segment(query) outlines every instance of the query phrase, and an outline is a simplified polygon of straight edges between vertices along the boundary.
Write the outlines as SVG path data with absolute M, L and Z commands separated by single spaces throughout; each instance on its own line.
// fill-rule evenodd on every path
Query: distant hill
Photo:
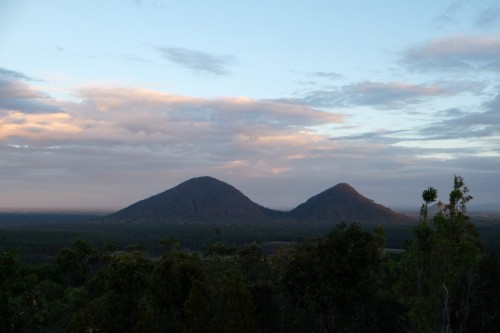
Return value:
M 291 211 L 290 214 L 294 219 L 311 220 L 319 222 L 327 222 L 332 221 L 385 223 L 408 222 L 409 218 L 402 214 L 397 213 L 386 207 L 376 203 L 372 200 L 368 199 L 360 194 L 351 185 L 344 183 L 340 183 L 312 197 L 304 203 L 301 204 Z
M 171 189 L 138 202 L 104 218 L 104 223 L 216 223 L 247 224 L 292 223 L 296 224 L 335 223 L 342 221 L 349 222 L 371 222 L 382 223 L 407 222 L 408 218 L 370 200 L 360 194 L 348 184 L 341 183 L 313 197 L 289 212 L 285 212 L 269 209 L 255 203 L 234 187 L 214 178 L 205 176 L 188 180 Z
M 255 203 L 231 185 L 211 177 L 198 177 L 186 181 L 171 189 L 136 203 L 109 216 L 105 220 L 110 222 L 129 223 L 204 223 L 211 222 L 222 223 L 226 222 L 251 223 L 262 223 L 275 216 L 284 214 L 266 208 Z

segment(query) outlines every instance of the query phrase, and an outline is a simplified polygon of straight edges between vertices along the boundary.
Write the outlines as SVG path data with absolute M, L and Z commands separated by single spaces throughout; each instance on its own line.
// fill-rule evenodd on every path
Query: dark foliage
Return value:
M 443 211 L 430 219 L 425 210 L 435 197 L 434 191 L 424 190 L 424 207 L 421 222 L 413 229 L 414 235 L 407 243 L 406 252 L 392 258 L 385 249 L 386 235 L 380 226 L 367 231 L 358 224 L 339 223 L 323 236 L 285 243 L 266 254 L 261 243 L 248 241 L 251 236 L 242 232 L 251 229 L 209 228 L 212 238 L 204 238 L 201 252 L 183 250 L 182 242 L 168 235 L 156 241 L 161 255 L 154 259 L 145 251 L 146 247 L 135 242 L 114 244 L 113 239 L 99 246 L 81 239 L 61 249 L 54 263 L 28 264 L 19 262 L 16 251 L 0 251 L 0 332 L 9 332 L 255 332 L 497 332 L 500 325 L 500 261 L 485 250 L 474 225 L 466 214 L 466 203 L 471 199 L 460 177 L 455 180 L 449 204 L 443 205 Z M 224 237 L 231 232 L 241 237 L 241 244 L 227 243 Z M 166 230 L 150 226 L 155 233 Z M 255 228 L 253 236 L 259 235 Z

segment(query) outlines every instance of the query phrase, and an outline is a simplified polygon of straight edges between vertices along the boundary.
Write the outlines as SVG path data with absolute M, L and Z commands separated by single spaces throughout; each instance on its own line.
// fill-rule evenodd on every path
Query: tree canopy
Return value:
M 167 236 L 163 242 L 165 252 L 159 259 L 146 256 L 141 246 L 130 246 L 121 251 L 111 243 L 100 249 L 84 240 L 77 239 L 71 247 L 62 248 L 54 264 L 32 265 L 19 263 L 15 251 L 0 251 L 0 326 L 2 332 L 243 332 L 497 332 L 500 325 L 500 265 L 496 257 L 486 252 L 471 220 L 467 214 L 467 203 L 472 199 L 462 177 L 455 176 L 448 203 L 439 205 L 440 211 L 432 217 L 428 206 L 437 200 L 438 191 L 431 186 L 423 191 L 420 220 L 414 228 L 414 238 L 408 241 L 404 253 L 398 256 L 390 256 L 385 249 L 384 229 L 380 226 L 369 232 L 356 223 L 338 223 L 324 236 L 280 247 L 271 254 L 265 254 L 260 244 L 255 242 L 239 247 L 228 246 L 221 241 L 206 247 L 200 252 L 183 252 L 178 241 Z

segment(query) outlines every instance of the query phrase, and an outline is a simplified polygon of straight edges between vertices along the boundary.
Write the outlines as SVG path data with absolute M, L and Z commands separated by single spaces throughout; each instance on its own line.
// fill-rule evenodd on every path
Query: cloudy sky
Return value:
M 289 208 L 340 182 L 347 182 L 369 198 L 393 208 L 405 206 L 419 208 L 421 190 L 433 185 L 445 201 L 455 174 L 463 176 L 477 204 L 500 203 L 500 3 L 496 0 L 349 1 L 335 0 L 231 1 L 213 0 L 157 1 L 95 0 L 1 0 L 0 5 L 0 208 L 119 208 L 172 187 L 192 177 L 210 175 L 233 185 L 257 203 L 270 207 Z

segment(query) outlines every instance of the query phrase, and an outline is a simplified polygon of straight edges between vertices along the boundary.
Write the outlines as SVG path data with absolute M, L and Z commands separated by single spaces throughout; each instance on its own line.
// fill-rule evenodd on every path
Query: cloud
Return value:
M 110 206 L 119 208 L 169 188 L 191 177 L 208 174 L 230 183 L 258 202 L 267 206 L 290 207 L 339 182 L 349 182 L 364 194 L 384 204 L 394 205 L 411 201 L 420 202 L 419 191 L 456 172 L 464 175 L 472 190 L 483 181 L 469 182 L 467 175 L 461 172 L 462 165 L 456 160 L 430 159 L 440 153 L 455 154 L 456 150 L 400 146 L 394 145 L 409 135 L 406 131 L 394 129 L 343 137 L 321 131 L 322 126 L 334 128 L 346 125 L 342 116 L 306 105 L 287 101 L 259 100 L 247 98 L 216 98 L 210 99 L 167 94 L 152 90 L 106 86 L 91 86 L 75 92 L 79 100 L 51 101 L 65 113 L 39 114 L 10 111 L 0 118 L 0 167 L 3 177 L 0 181 L 0 188 L 5 189 L 0 195 L 3 205 L 9 206 L 20 202 L 28 205 L 105 207 Z M 444 111 L 437 115 L 441 121 L 457 121 L 468 114 L 458 109 Z M 492 173 L 493 157 L 484 156 L 479 159 L 477 167 Z M 484 112 L 493 112 L 500 104 L 500 97 L 484 104 Z M 473 147 L 460 151 L 465 156 L 474 156 Z M 379 192 L 381 187 L 392 189 L 386 193 Z M 497 118 L 485 119 L 481 122 L 495 122 Z M 426 134 L 422 132 L 414 134 L 421 138 Z M 445 187 L 452 180 L 446 178 Z
M 500 23 L 500 7 L 489 0 L 476 0 L 472 1 L 468 0 L 457 0 L 451 2 L 449 6 L 432 21 L 435 26 L 440 29 L 454 28 L 463 29 L 464 25 L 468 25 L 471 23 L 474 28 L 492 28 L 496 26 Z M 465 17 L 472 18 L 472 22 L 462 20 Z
M 263 147 L 300 146 L 316 140 L 310 128 L 319 125 L 340 123 L 344 119 L 338 114 L 318 110 L 307 106 L 246 98 L 228 98 L 206 99 L 175 95 L 169 95 L 154 91 L 142 89 L 107 87 L 91 87 L 77 91 L 82 102 L 59 101 L 58 105 L 65 113 L 44 116 L 19 112 L 10 112 L 0 123 L 3 129 L 0 138 L 13 145 L 65 146 L 71 145 L 121 147 L 145 147 L 162 150 L 167 148 L 180 154 L 200 153 L 204 151 L 213 151 L 213 147 L 231 147 L 236 149 L 230 154 L 239 155 L 239 151 L 258 150 Z M 16 142 L 19 138 L 23 138 L 21 143 Z M 230 150 L 224 148 L 225 154 Z
M 376 144 L 397 146 L 416 149 L 418 158 L 428 158 L 437 157 L 445 159 L 455 159 L 470 156 L 495 156 L 500 159 L 500 111 L 500 92 L 497 95 L 476 108 L 465 110 L 457 107 L 435 112 L 428 123 L 421 125 L 413 125 L 406 129 L 385 129 L 342 136 L 335 136 L 331 139 L 361 142 L 370 142 Z
M 316 72 L 314 72 L 308 73 L 309 75 L 310 76 L 319 78 L 323 78 L 332 80 L 336 80 L 344 78 L 345 77 L 341 74 L 334 72 L 325 72 L 320 71 Z
M 433 71 L 480 71 L 487 70 L 500 71 L 500 37 L 496 36 L 455 36 L 430 41 L 409 49 L 402 54 L 400 61 L 402 65 L 412 70 L 428 72 Z
M 436 17 L 433 22 L 437 27 L 441 29 L 457 25 L 458 23 L 456 20 L 457 14 L 463 11 L 467 8 L 467 4 L 465 0 L 455 0 L 450 3 L 446 10 Z
M 458 81 L 454 82 L 444 81 L 425 84 L 417 84 L 401 82 L 388 82 L 390 83 L 366 81 L 342 86 L 338 89 L 324 90 L 315 90 L 307 92 L 302 96 L 296 99 L 297 102 L 319 107 L 332 107 L 371 106 L 376 108 L 389 109 L 399 109 L 414 104 L 422 103 L 431 98 L 451 96 L 465 92 L 469 92 L 480 93 L 484 87 L 483 83 L 468 81 Z
M 341 116 L 337 114 L 321 111 L 310 107 L 270 100 L 257 100 L 245 97 L 208 99 L 176 95 L 170 95 L 146 89 L 137 89 L 98 87 L 79 90 L 79 96 L 87 103 L 94 105 L 97 110 L 101 111 L 98 116 L 113 114 L 119 119 L 126 111 L 133 112 L 139 116 L 148 114 L 163 117 L 171 122 L 187 122 L 212 124 L 225 123 L 253 125 L 291 126 L 311 126 L 319 124 L 342 121 Z M 149 121 L 139 122 L 144 124 L 151 123 Z
M 79 127 L 71 123 L 71 117 L 64 113 L 42 114 L 30 114 L 15 112 L 11 112 L 6 116 L 0 118 L 0 129 L 1 127 L 0 140 L 14 145 L 14 146 L 39 145 L 39 142 L 43 142 L 48 136 L 56 135 L 59 139 L 63 139 L 68 136 L 62 134 L 68 134 L 70 135 L 79 131 Z
M 5 196 L 0 192 L 3 205 L 19 202 L 29 205 L 45 205 L 51 207 L 72 207 L 80 205 L 84 207 L 112 207 L 121 208 L 140 199 L 167 189 L 191 177 L 203 175 L 210 175 L 231 183 L 253 199 L 267 206 L 290 207 L 341 181 L 348 181 L 357 187 L 362 183 L 354 181 L 361 175 L 368 178 L 384 168 L 396 175 L 401 167 L 403 158 L 395 159 L 394 154 L 401 149 L 382 146 L 346 143 L 330 140 L 322 135 L 289 129 L 264 132 L 248 129 L 242 134 L 237 133 L 240 129 L 208 129 L 182 133 L 187 126 L 176 132 L 150 136 L 158 145 L 146 144 L 146 139 L 128 131 L 118 143 L 90 137 L 96 132 L 77 133 L 57 142 L 52 138 L 51 142 L 45 141 L 43 146 L 34 146 L 35 141 L 15 138 L 7 144 L 0 144 L 0 153 L 6 160 L 2 159 L 2 173 L 5 177 L 0 180 L 3 189 L 16 187 Z M 110 132 L 108 138 L 118 134 Z M 383 201 L 379 193 L 376 198 Z M 404 163 L 411 163 L 411 157 Z
M 2 174 L 16 175 L 9 182 L 34 186 L 50 179 L 64 187 L 61 191 L 74 198 L 82 191 L 99 188 L 98 192 L 108 198 L 116 198 L 110 193 L 123 186 L 128 188 L 115 199 L 103 199 L 110 205 L 120 197 L 121 206 L 128 202 L 126 195 L 150 195 L 154 191 L 166 190 L 165 173 L 173 183 L 195 176 L 210 174 L 225 179 L 224 174 L 236 178 L 236 174 L 244 174 L 250 177 L 263 177 L 300 172 L 301 163 L 318 157 L 322 152 L 336 149 L 340 146 L 325 136 L 315 132 L 314 126 L 339 123 L 343 121 L 340 115 L 315 109 L 308 106 L 272 101 L 243 98 L 225 98 L 207 99 L 175 95 L 169 95 L 152 90 L 103 86 L 83 88 L 76 93 L 80 101 L 56 101 L 64 113 L 53 114 L 29 114 L 12 111 L 0 118 L 0 154 L 9 160 L 1 163 Z M 68 193 L 69 188 L 78 188 L 78 193 Z M 110 188 L 103 189 L 99 183 L 108 183 Z M 29 193 L 28 197 L 35 195 L 35 191 Z M 90 195 L 88 201 L 96 196 Z M 3 185 L 6 180 L 0 180 Z
M 484 9 L 481 11 L 476 19 L 475 24 L 476 27 L 484 28 L 488 28 L 498 26 L 500 23 L 500 7 L 498 6 L 493 6 Z
M 449 15 L 445 14 L 442 14 L 433 19 L 432 24 L 439 29 L 445 29 L 448 27 L 453 26 L 457 24 L 455 20 Z
M 15 71 L 3 68 L 0 67 L 0 78 L 8 79 L 25 80 L 31 80 L 33 79 L 20 72 Z
M 496 142 L 494 138 L 500 136 L 500 92 L 495 97 L 488 101 L 482 104 L 482 111 L 470 112 L 465 112 L 455 109 L 453 109 L 441 114 L 442 118 L 420 130 L 419 134 L 426 140 L 451 139 L 469 139 L 473 138 L 477 140 L 487 140 L 491 143 L 485 149 L 491 149 L 493 143 Z M 497 143 L 494 149 L 500 149 L 500 145 Z
M 234 57 L 227 55 L 215 55 L 183 48 L 165 47 L 160 47 L 159 50 L 164 58 L 176 64 L 191 70 L 197 73 L 204 73 L 218 75 L 228 75 L 229 73 L 228 66 L 234 62 Z
M 378 130 L 371 132 L 365 132 L 343 136 L 337 136 L 330 138 L 333 140 L 343 140 L 363 142 L 364 141 L 379 144 L 393 144 L 401 141 L 401 137 L 408 134 L 408 130 Z
M 302 86 L 315 87 L 323 87 L 326 89 L 330 89 L 332 85 L 332 81 L 337 81 L 345 78 L 343 75 L 335 72 L 317 71 L 313 72 L 309 72 L 292 71 L 290 72 L 301 77 L 301 78 L 297 83 Z
M 53 113 L 62 112 L 62 111 L 49 96 L 35 89 L 22 80 L 32 80 L 29 77 L 19 72 L 4 69 L 0 69 L 0 110 L 5 112 L 12 111 L 16 112 L 37 114 L 42 113 Z

